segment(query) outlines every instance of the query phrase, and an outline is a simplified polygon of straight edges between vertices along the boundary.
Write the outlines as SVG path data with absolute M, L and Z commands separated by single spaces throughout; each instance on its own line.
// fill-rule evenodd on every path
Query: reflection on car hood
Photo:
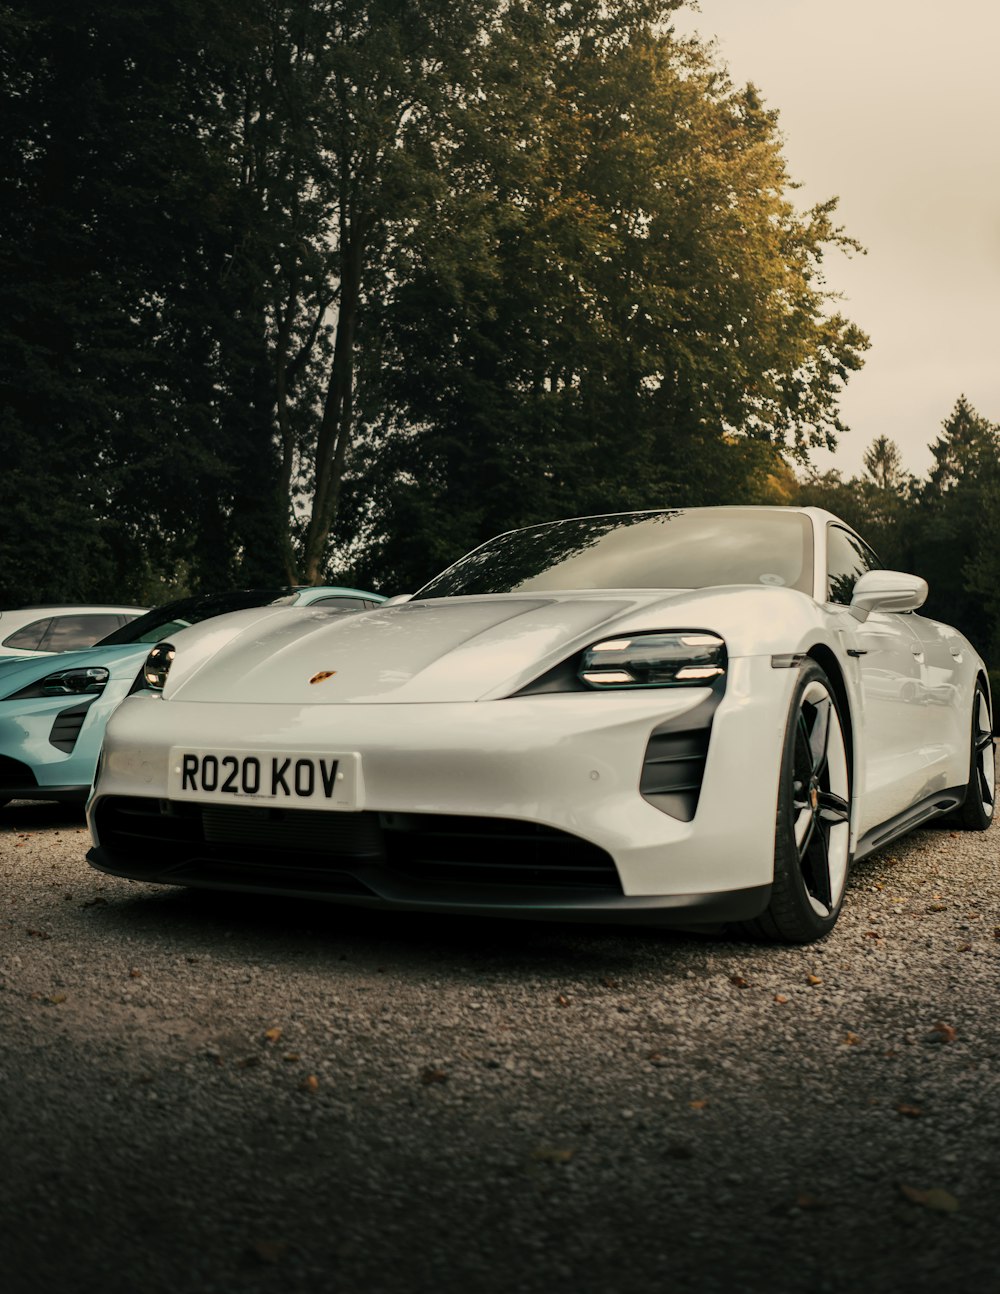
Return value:
M 324 704 L 474 700 L 515 690 L 576 649 L 593 642 L 605 626 L 638 609 L 670 601 L 670 595 L 660 590 L 601 594 L 473 597 L 410 602 L 337 619 L 293 612 L 249 625 L 211 656 L 201 657 L 186 670 L 181 643 L 165 693 L 167 699 L 292 704 Z

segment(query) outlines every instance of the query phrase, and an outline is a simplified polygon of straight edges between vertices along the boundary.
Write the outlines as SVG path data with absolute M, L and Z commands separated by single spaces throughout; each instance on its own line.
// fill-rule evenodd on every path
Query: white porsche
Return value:
M 994 752 L 988 675 L 981 657 L 957 630 L 914 614 L 928 593 L 922 578 L 885 569 L 863 539 L 831 514 L 810 508 L 723 507 L 661 510 L 568 519 L 503 534 L 468 554 L 408 599 L 335 620 L 307 608 L 261 607 L 214 619 L 154 647 L 145 666 L 145 683 L 112 716 L 88 809 L 95 868 L 142 881 L 278 894 L 405 910 L 691 925 L 734 921 L 751 934 L 808 943 L 828 933 L 838 919 L 851 862 L 929 819 L 950 814 L 965 829 L 984 830 L 994 817 Z

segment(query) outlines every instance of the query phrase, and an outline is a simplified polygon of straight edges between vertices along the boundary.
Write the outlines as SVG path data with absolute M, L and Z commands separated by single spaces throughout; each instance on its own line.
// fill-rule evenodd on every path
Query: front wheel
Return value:
M 850 831 L 851 797 L 850 772 L 843 723 L 835 693 L 825 672 L 812 661 L 801 669 L 788 714 L 781 765 L 775 827 L 774 870 L 771 899 L 765 913 L 745 928 L 758 936 L 793 943 L 809 943 L 826 935 L 835 925 L 842 904 L 850 866 Z
M 965 800 L 955 815 L 954 823 L 964 830 L 984 831 L 992 824 L 995 796 L 995 756 L 992 721 L 987 693 L 982 683 L 977 681 L 973 702 L 970 745 L 971 751 L 970 774 Z

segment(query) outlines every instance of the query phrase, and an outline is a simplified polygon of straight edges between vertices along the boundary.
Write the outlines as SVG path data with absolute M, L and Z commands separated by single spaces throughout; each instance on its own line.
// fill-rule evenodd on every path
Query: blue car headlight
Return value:
M 82 666 L 62 669 L 44 677 L 5 698 L 9 700 L 50 697 L 55 696 L 92 696 L 100 694 L 104 689 L 110 677 L 109 669 L 99 666 Z
M 709 686 L 726 672 L 726 652 L 724 640 L 714 634 L 693 630 L 622 635 L 596 643 L 582 653 L 578 670 L 579 679 L 593 689 L 611 689 L 692 686 Z

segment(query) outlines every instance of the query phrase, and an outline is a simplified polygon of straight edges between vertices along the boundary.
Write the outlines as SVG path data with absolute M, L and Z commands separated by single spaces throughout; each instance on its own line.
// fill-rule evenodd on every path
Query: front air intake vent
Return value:
M 640 792 L 645 799 L 663 812 L 683 822 L 689 822 L 694 818 L 703 781 L 714 714 L 721 699 L 720 691 L 689 712 L 654 729 L 647 744 L 640 780 Z
M 53 722 L 49 737 L 50 744 L 67 754 L 73 751 L 94 697 L 83 703 L 79 703 L 57 713 Z

